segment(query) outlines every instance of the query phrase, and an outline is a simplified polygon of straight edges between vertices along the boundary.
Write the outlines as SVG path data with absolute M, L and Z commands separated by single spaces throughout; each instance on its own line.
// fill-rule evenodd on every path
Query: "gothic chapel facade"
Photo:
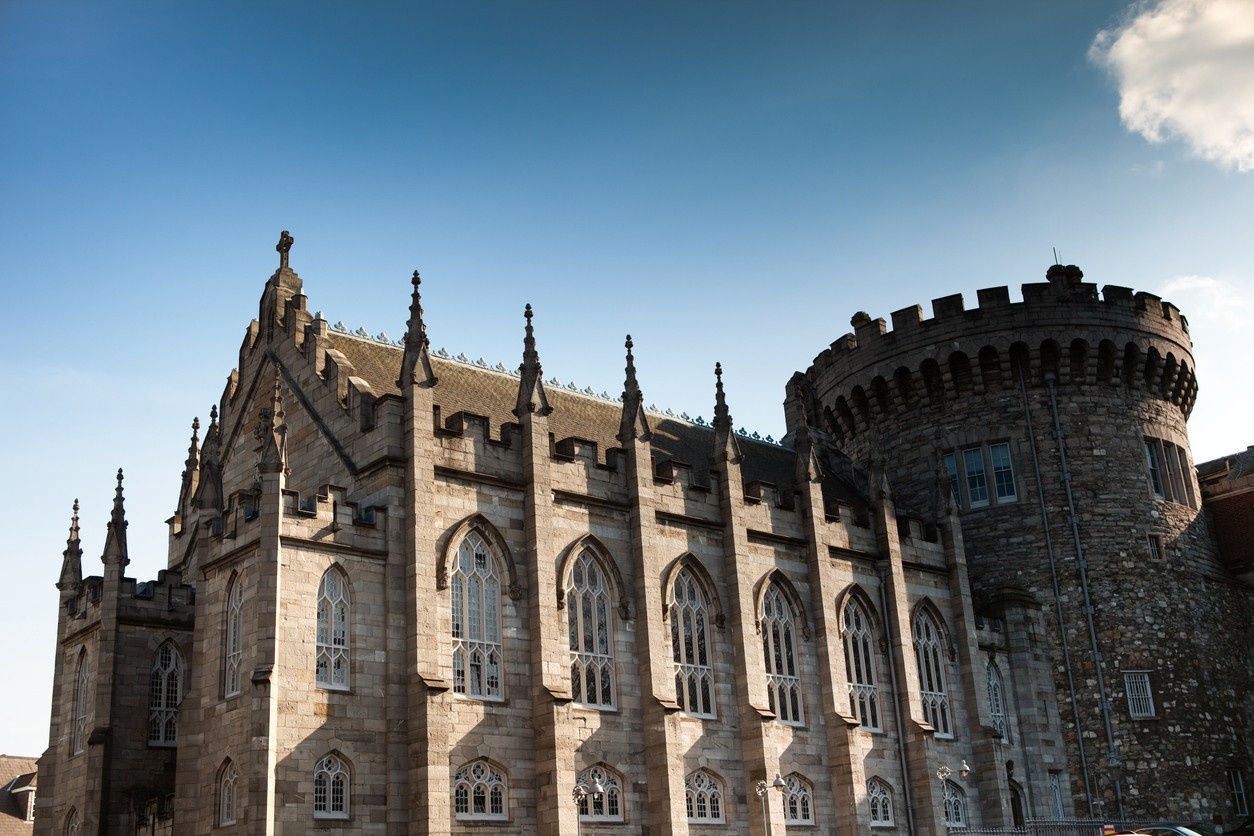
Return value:
M 1072 273 L 1024 287 L 1023 304 L 983 290 L 979 312 L 937 299 L 935 319 L 894 313 L 892 332 L 868 316 L 787 385 L 783 444 L 735 433 L 720 368 L 711 382 L 712 423 L 646 412 L 628 337 L 624 391 L 619 400 L 545 383 L 529 305 L 518 372 L 479 366 L 430 352 L 415 272 L 407 333 L 398 344 L 333 328 L 310 312 L 283 233 L 279 260 L 203 438 L 194 430 L 170 531 L 168 568 L 146 583 L 129 578 L 121 471 L 99 575 L 84 576 L 76 505 L 59 582 L 58 653 L 48 751 L 41 760 L 36 834 L 557 834 L 818 833 L 939 834 L 950 828 L 1080 816 L 1198 819 L 1238 814 L 1232 782 L 1249 770 L 1250 588 L 1223 563 L 1208 533 L 1183 425 L 1195 394 L 1187 331 L 1171 306 L 1108 287 L 1102 300 Z M 1047 473 L 1059 453 L 1057 398 L 1113 405 L 1101 465 L 1120 468 L 1117 522 L 1078 513 L 1091 486 L 1076 487 L 1070 512 Z M 1172 599 L 1205 594 L 1232 629 L 1221 638 L 1092 618 L 1093 602 L 1139 609 L 1168 577 Z M 1177 746 L 1194 746 L 1199 768 L 1165 782 L 1125 768 L 1130 759 L 1173 759 Z M 1208 684 L 1204 705 L 1183 694 L 1189 676 Z M 1022 342 L 1028 320 L 1041 338 Z

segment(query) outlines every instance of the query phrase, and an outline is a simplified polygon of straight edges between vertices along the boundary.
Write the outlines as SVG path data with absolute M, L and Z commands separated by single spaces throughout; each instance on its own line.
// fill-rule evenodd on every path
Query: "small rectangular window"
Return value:
M 949 477 L 955 502 L 961 506 L 961 493 L 957 465 L 955 457 L 952 453 L 944 454 L 943 461 L 944 465 Z
M 1124 680 L 1128 703 L 1129 715 L 1132 719 L 1145 719 L 1155 717 L 1155 709 L 1153 700 L 1149 672 L 1124 672 Z
M 1017 498 L 1017 494 L 1008 443 L 991 444 L 989 450 L 992 463 L 997 502 L 1006 502 L 1013 501 Z
M 1241 770 L 1237 769 L 1230 769 L 1227 774 L 1229 786 L 1231 791 L 1234 811 L 1237 815 L 1244 816 L 1249 816 L 1248 804 Z
M 1151 560 L 1159 561 L 1163 559 L 1163 547 L 1161 535 L 1151 534 L 1148 537 L 1148 542 L 1150 557 Z
M 989 493 L 982 448 L 974 448 L 963 451 L 963 462 L 966 475 L 969 502 L 971 507 L 981 507 L 989 505 Z

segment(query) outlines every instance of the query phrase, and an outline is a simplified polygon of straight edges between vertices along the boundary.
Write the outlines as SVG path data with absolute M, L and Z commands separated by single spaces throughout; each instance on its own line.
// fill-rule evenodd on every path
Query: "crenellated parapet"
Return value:
M 892 313 L 890 330 L 884 320 L 859 311 L 850 320 L 854 330 L 833 342 L 791 386 L 803 385 L 818 397 L 808 400 L 808 408 L 823 412 L 806 418 L 829 431 L 839 443 L 867 432 L 878 420 L 904 414 L 915 408 L 958 408 L 970 396 L 984 397 L 995 390 L 1040 387 L 1049 379 L 1059 386 L 1113 386 L 1172 404 L 1187 420 L 1198 393 L 1187 321 L 1174 305 L 1153 294 L 1108 284 L 1099 293 L 1095 284 L 1082 283 L 1079 268 L 1054 265 L 1047 274 L 1048 282 L 1022 285 L 1022 302 L 1011 302 L 1007 286 L 978 290 L 978 306 L 968 309 L 960 293 L 933 300 L 931 319 L 916 305 Z

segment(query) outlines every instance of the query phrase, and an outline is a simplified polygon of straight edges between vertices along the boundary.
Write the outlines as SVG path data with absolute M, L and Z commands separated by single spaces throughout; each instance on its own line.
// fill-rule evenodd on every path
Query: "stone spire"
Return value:
M 79 531 L 79 502 L 76 497 L 73 506 L 73 510 L 66 550 L 63 553 L 63 563 L 59 579 L 57 583 L 57 589 L 64 591 L 74 591 L 81 582 L 82 576 L 81 562 L 82 558 L 82 552 Z
M 632 352 L 633 344 L 630 334 L 625 339 L 626 356 L 625 379 L 622 401 L 623 405 L 618 436 L 618 440 L 625 445 L 634 437 L 646 441 L 651 440 L 651 432 L 643 405 L 643 395 L 638 383 Z
M 223 510 L 223 501 L 221 479 L 221 434 L 218 418 L 217 405 L 212 405 L 210 413 L 211 420 L 200 455 L 200 476 L 193 499 L 194 505 L 198 508 L 219 511 Z
M 199 474 L 199 444 L 198 433 L 200 426 L 198 417 L 195 417 L 192 424 L 192 434 L 184 469 L 182 473 L 182 484 L 179 497 L 178 508 L 180 514 L 186 510 L 188 502 L 196 490 Z
M 550 411 L 542 379 L 542 370 L 536 345 L 532 323 L 533 312 L 530 304 L 526 304 L 525 315 L 526 320 L 523 361 L 519 368 L 520 380 L 518 396 L 514 414 L 521 418 L 524 413 L 532 412 L 546 416 Z
M 260 411 L 258 422 L 254 434 L 258 441 L 258 469 L 260 473 L 287 473 L 286 458 L 286 425 L 283 421 L 284 416 L 280 377 L 276 372 L 271 403 Z
M 796 427 L 793 433 L 793 447 L 796 455 L 795 474 L 798 485 L 808 482 L 820 483 L 823 478 L 823 471 L 818 454 L 818 448 L 810 423 L 805 403 L 806 393 L 804 385 L 796 384 L 793 389 L 793 395 L 801 407 L 796 411 Z
M 722 372 L 721 363 L 716 363 L 715 369 L 716 381 L 716 400 L 713 424 L 715 432 L 715 451 L 717 460 L 739 463 L 742 457 L 742 452 L 738 441 L 732 427 L 732 421 L 725 397 L 722 380 Z
M 405 339 L 401 378 L 399 383 L 402 388 L 409 383 L 420 383 L 433 384 L 437 381 L 431 367 L 429 355 L 429 342 L 424 321 L 419 288 L 421 282 L 420 273 L 416 269 L 412 275 L 413 289 Z
M 124 568 L 129 562 L 127 546 L 126 531 L 128 523 L 125 518 L 123 490 L 123 472 L 120 467 L 117 473 L 117 486 L 102 560 L 106 565 L 117 564 Z

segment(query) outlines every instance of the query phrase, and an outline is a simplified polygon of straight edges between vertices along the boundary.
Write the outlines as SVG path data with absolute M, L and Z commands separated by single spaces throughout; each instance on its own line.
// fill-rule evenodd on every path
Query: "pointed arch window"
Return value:
M 760 627 L 767 679 L 769 706 L 781 722 L 791 725 L 800 725 L 803 721 L 801 689 L 796 649 L 796 631 L 792 610 L 777 584 L 771 583 L 763 599 Z
M 991 721 L 993 726 L 1001 735 L 1001 743 L 1011 743 L 1011 732 L 1007 707 L 1006 694 L 1003 679 L 999 669 L 995 662 L 989 661 L 987 668 L 987 687 Z
M 316 682 L 319 687 L 337 690 L 347 690 L 349 686 L 350 659 L 349 652 L 349 628 L 351 612 L 347 580 L 337 567 L 331 567 L 323 575 L 318 589 L 316 635 L 317 652 L 316 669 Z
M 947 827 L 952 828 L 965 828 L 967 824 L 967 807 L 965 791 L 951 781 L 945 781 L 943 787 L 944 820 Z
M 578 819 L 583 822 L 624 822 L 623 807 L 622 782 L 616 774 L 603 766 L 597 765 L 578 773 L 576 785 L 584 787 L 587 792 L 578 802 Z M 599 784 L 603 792 L 594 795 L 590 789 Z
M 466 535 L 458 549 L 456 564 L 450 578 L 452 623 L 454 692 L 485 700 L 502 700 L 502 653 L 500 623 L 500 604 L 501 586 L 496 561 L 481 536 L 473 531 Z
M 843 625 L 846 674 L 848 683 L 851 714 L 858 718 L 861 728 L 877 732 L 881 725 L 875 669 L 875 643 L 869 616 L 862 604 L 852 596 L 844 608 Z
M 342 760 L 333 754 L 328 754 L 318 762 L 314 777 L 314 819 L 348 819 L 349 809 L 351 777 L 350 771 Z
M 228 759 L 224 764 L 220 772 L 218 787 L 218 826 L 225 826 L 235 824 L 237 816 L 237 785 L 238 773 L 233 762 Z
M 690 569 L 684 569 L 676 577 L 672 591 L 670 614 L 677 701 L 686 714 L 701 717 L 715 717 L 713 687 L 713 665 L 710 651 L 709 622 L 709 608 L 705 594 Z
M 173 746 L 177 744 L 178 709 L 182 697 L 183 663 L 181 655 L 172 641 L 166 641 L 155 652 L 150 675 L 149 705 L 150 709 L 148 743 L 154 746 Z
M 614 629 L 608 577 L 593 552 L 585 547 L 574 561 L 566 591 L 566 605 L 568 616 L 572 693 L 574 702 L 588 707 L 611 708 L 615 705 L 615 671 L 613 653 Z
M 890 827 L 894 825 L 892 794 L 891 788 L 883 781 L 877 778 L 872 778 L 867 781 L 867 790 L 870 813 L 870 826 L 875 827 Z
M 88 733 L 88 728 L 91 674 L 88 656 L 85 650 L 80 653 L 76 670 L 70 750 L 72 755 L 80 753 L 85 749 Z
M 688 822 L 693 824 L 720 823 L 724 822 L 724 791 L 721 781 L 711 773 L 705 770 L 698 770 L 687 775 L 685 779 L 685 789 L 686 809 Z
M 785 819 L 788 824 L 814 824 L 813 797 L 813 789 L 809 782 L 800 776 L 792 773 L 786 780 L 784 805 L 785 813 Z
M 940 626 L 926 609 L 920 609 L 914 618 L 914 642 L 918 666 L 924 719 L 933 726 L 938 737 L 952 737 L 949 702 L 946 689 L 944 669 L 944 656 Z
M 505 776 L 487 761 L 479 760 L 460 768 L 454 776 L 454 816 L 460 820 L 504 820 L 508 818 L 507 812 L 508 794 Z
M 224 635 L 224 669 L 223 692 L 224 697 L 239 695 L 241 688 L 241 677 L 244 591 L 241 579 L 237 577 L 232 579 L 228 592 L 225 630 Z
M 79 817 L 76 809 L 71 809 L 66 819 L 64 832 L 65 836 L 81 836 L 81 830 Z

